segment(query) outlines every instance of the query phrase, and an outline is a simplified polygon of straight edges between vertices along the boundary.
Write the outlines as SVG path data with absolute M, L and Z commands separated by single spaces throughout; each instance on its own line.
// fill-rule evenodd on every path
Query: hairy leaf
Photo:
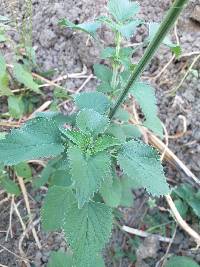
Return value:
M 109 239 L 112 227 L 112 210 L 104 204 L 92 202 L 91 201 L 81 209 L 78 209 L 76 204 L 72 205 L 71 206 L 70 210 L 66 210 L 64 224 L 63 228 L 67 239 L 73 251 L 74 255 L 75 267 L 92 267 L 96 266 L 97 260 L 97 254 L 99 254 L 107 241 Z M 102 266 L 102 260 L 100 266 Z
M 9 80 L 8 75 L 6 69 L 6 62 L 4 58 L 0 52 L 0 96 L 9 96 L 13 94 L 11 90 L 10 90 L 8 86 L 9 84 Z
M 36 93 L 41 94 L 41 91 L 39 89 L 39 85 L 35 82 L 34 82 L 32 74 L 25 69 L 22 64 L 16 63 L 14 65 L 14 75 L 18 82 L 22 83 L 24 86 Z
M 102 260 L 100 259 L 99 255 L 103 247 L 108 240 L 112 229 L 112 210 L 105 205 L 100 203 L 90 202 L 81 209 L 78 208 L 76 200 L 71 190 L 65 187 L 65 188 L 54 186 L 49 189 L 49 190 L 45 198 L 45 201 L 41 212 L 42 224 L 45 230 L 58 230 L 63 229 L 65 233 L 67 240 L 73 251 L 73 266 L 80 267 L 85 266 L 83 267 L 103 266 Z
M 0 175 L 0 186 L 4 189 L 5 189 L 6 192 L 14 195 L 19 196 L 20 194 L 21 193 L 19 188 L 17 184 L 12 180 L 7 176 L 9 175 L 4 174 Z
M 120 32 L 122 36 L 128 39 L 133 36 L 136 32 L 137 28 L 141 23 L 142 25 L 142 20 L 136 19 L 132 21 L 127 23 L 128 24 L 121 25 L 117 27 L 118 31 Z
M 130 178 L 126 176 L 123 176 L 121 179 L 121 199 L 119 205 L 121 206 L 128 207 L 132 207 L 133 205 L 133 195 L 132 190 L 138 188 L 138 186 L 133 179 Z
M 181 51 L 180 52 L 181 47 L 176 44 L 172 43 L 172 40 L 171 42 L 170 38 L 168 34 L 164 39 L 162 43 L 167 46 L 171 48 L 174 53 L 178 56 L 179 55 Z M 151 22 L 153 23 L 149 23 L 149 33 L 148 40 L 149 42 L 152 41 L 152 40 L 155 36 L 160 26 L 160 24 L 155 22 Z
M 104 65 L 100 64 L 94 64 L 93 69 L 94 67 L 94 73 L 97 78 L 104 82 L 110 83 L 112 79 L 112 72 L 110 68 Z
M 172 190 L 181 198 L 191 207 L 193 211 L 196 215 L 196 216 L 200 217 L 200 197 L 197 191 L 197 194 L 192 186 L 185 184 L 183 184 Z
M 117 21 L 122 21 L 122 22 L 130 19 L 136 15 L 139 11 L 140 8 L 138 3 L 136 2 L 132 2 L 128 0 L 109 0 L 108 5 L 108 9 L 109 11 Z
M 94 145 L 93 152 L 96 153 L 106 150 L 115 146 L 118 146 L 122 144 L 118 139 L 108 135 L 104 135 L 100 137 L 94 142 Z
M 155 196 L 165 195 L 169 192 L 169 188 L 166 181 L 161 163 L 160 164 L 159 156 L 156 150 L 149 146 L 138 140 L 134 140 L 126 143 L 123 147 L 118 156 L 118 162 L 120 166 L 123 170 L 130 178 L 135 179 L 138 185 L 147 189 L 148 192 Z
M 174 256 L 170 257 L 170 258 L 165 265 L 165 267 L 199 267 L 199 266 L 195 261 L 188 257 L 182 256 Z
M 9 96 L 8 99 L 8 107 L 11 118 L 12 117 L 16 119 L 20 119 L 23 115 L 24 114 L 25 106 L 21 96 Z
M 61 19 L 63 20 L 60 20 L 59 24 L 60 26 L 69 27 L 75 30 L 79 30 L 85 32 L 89 34 L 93 37 L 96 37 L 96 31 L 100 28 L 101 24 L 98 22 L 88 22 L 79 24 L 75 24 L 66 19 Z
M 6 135 L 5 139 L 0 140 L 0 162 L 2 162 L 6 165 L 13 165 L 23 161 L 41 158 L 46 157 L 50 157 L 59 155 L 64 149 L 62 143 L 61 136 L 59 130 L 55 125 L 53 121 L 43 118 L 35 118 L 24 125 L 19 129 L 15 129 L 11 131 L 11 133 Z
M 56 251 L 58 252 L 51 252 L 50 258 L 48 263 L 47 267 L 73 267 L 72 262 L 72 255 L 68 253 L 65 253 L 61 251 Z
M 109 124 L 109 119 L 105 116 L 97 112 L 92 109 L 82 109 L 78 114 L 76 120 L 76 124 L 77 126 L 82 132 L 87 134 L 90 133 L 95 135 L 96 134 L 102 133 L 105 131 Z
M 42 117 L 53 120 L 55 124 L 59 126 L 63 126 L 64 124 L 75 125 L 76 114 L 75 113 L 70 115 L 65 115 L 59 112 L 54 112 L 48 111 L 46 112 L 40 112 L 36 113 L 36 117 Z
M 111 105 L 111 103 L 109 100 L 103 93 L 99 92 L 83 92 L 85 93 L 81 93 L 75 96 L 75 102 L 76 106 L 80 109 L 84 109 L 84 108 L 88 109 L 92 109 L 102 114 L 106 113 L 109 109 Z
M 73 205 L 78 205 L 75 203 L 77 203 L 75 198 L 71 191 L 66 187 L 54 186 L 52 186 L 48 191 L 48 192 L 45 198 L 44 203 L 42 207 L 41 213 L 42 225 L 44 229 L 44 230 L 49 231 L 61 230 L 63 226 L 64 217 L 64 213 L 66 210 L 70 210 Z
M 158 110 L 157 107 L 156 103 L 155 90 L 148 84 L 146 84 L 142 82 L 138 82 L 132 87 L 131 92 L 136 99 L 139 104 L 140 105 L 145 116 L 144 126 L 145 126 L 157 134 L 161 137 L 163 136 L 163 129 L 162 124 L 160 120 L 157 115 Z
M 118 178 L 114 178 L 114 179 L 111 184 L 107 182 L 104 182 L 100 190 L 100 192 L 106 204 L 111 207 L 118 207 L 118 206 L 120 203 L 122 195 L 122 189 L 120 181 Z
M 32 176 L 32 172 L 31 168 L 28 163 L 24 162 L 20 162 L 22 163 L 17 164 L 14 168 L 17 175 L 26 179 L 30 179 Z
M 104 152 L 99 153 L 94 156 L 88 157 L 84 157 L 83 153 L 79 148 L 75 146 L 71 146 L 68 150 L 68 155 L 70 164 L 70 168 L 72 180 L 75 183 L 74 186 L 76 190 L 76 196 L 78 200 L 79 207 L 81 207 L 87 202 L 91 199 L 94 194 L 100 187 L 103 181 L 108 179 L 110 175 L 110 164 L 111 164 L 109 156 Z

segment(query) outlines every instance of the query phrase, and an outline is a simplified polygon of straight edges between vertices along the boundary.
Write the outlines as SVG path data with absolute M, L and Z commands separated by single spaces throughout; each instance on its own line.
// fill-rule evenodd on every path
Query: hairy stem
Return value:
M 117 78 L 118 76 L 119 64 L 115 62 L 113 64 L 113 74 L 111 84 L 112 88 L 115 89 L 117 85 Z M 116 34 L 115 40 L 116 38 L 116 50 L 115 55 L 117 59 L 119 56 L 121 41 L 121 35 L 118 31 Z
M 109 116 L 110 120 L 112 118 L 121 104 L 122 104 L 130 89 L 134 84 L 151 60 L 154 55 L 158 49 L 161 43 L 168 33 L 171 27 L 173 26 L 182 10 L 184 9 L 185 5 L 190 0 L 176 0 L 173 4 L 160 26 L 158 32 L 148 46 L 143 56 L 133 71 L 127 83 L 123 89 L 122 92 L 114 105 L 113 109 L 111 109 Z

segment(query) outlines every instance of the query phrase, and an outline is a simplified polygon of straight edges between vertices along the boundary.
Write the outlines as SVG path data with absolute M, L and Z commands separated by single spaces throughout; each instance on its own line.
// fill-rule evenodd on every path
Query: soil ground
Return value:
M 48 0 L 33 0 L 33 42 L 37 57 L 37 62 L 43 70 L 55 69 L 54 77 L 72 73 L 82 72 L 84 66 L 87 66 L 87 73 L 92 73 L 92 65 L 97 61 L 101 46 L 90 40 L 83 34 L 78 33 L 74 34 L 71 30 L 62 30 L 57 26 L 58 19 L 65 17 L 72 21 L 81 23 L 106 12 L 104 0 L 83 0 L 79 1 L 73 0 L 60 0 L 56 1 Z M 159 115 L 165 125 L 169 135 L 169 148 L 200 178 L 200 162 L 199 158 L 200 148 L 200 82 L 199 78 L 190 73 L 177 92 L 175 96 L 170 96 L 167 92 L 178 85 L 195 56 L 182 56 L 179 60 L 174 59 L 165 71 L 156 79 L 155 78 L 166 64 L 168 63 L 172 56 L 167 48 L 161 47 L 158 54 L 154 58 L 143 78 L 155 86 L 158 100 Z M 168 245 L 152 238 L 142 239 L 138 248 L 136 241 L 115 228 L 113 232 L 112 239 L 108 245 L 105 254 L 107 266 L 136 267 L 153 267 L 162 258 L 166 251 Z M 9 220 L 10 202 L 5 202 L 0 208 L 0 264 L 11 267 L 24 266 L 20 257 L 19 242 L 22 231 L 17 215 L 13 214 L 12 224 L 13 237 L 9 237 L 5 240 Z M 31 266 L 39 267 L 46 266 L 48 259 L 51 250 L 66 250 L 66 245 L 63 236 L 59 233 L 49 234 L 42 232 L 39 222 L 36 227 L 43 249 L 38 249 L 31 235 L 23 241 L 22 248 L 26 256 L 33 262 Z M 191 0 L 188 6 L 177 23 L 177 34 L 184 54 L 200 51 L 200 23 L 194 13 L 199 4 L 199 0 Z M 149 208 L 147 204 L 148 196 L 141 190 L 133 193 L 134 204 L 132 208 L 122 210 L 123 217 L 119 220 L 127 225 L 141 229 L 147 226 L 144 220 L 148 214 L 155 218 L 159 212 Z M 147 21 L 161 21 L 165 12 L 170 6 L 170 0 L 140 0 L 141 8 L 140 16 Z M 200 250 L 192 250 L 194 244 L 190 238 L 178 228 L 175 239 L 176 241 L 169 252 L 178 255 L 190 255 L 200 264 Z M 11 5 L 7 0 L 0 0 L 0 15 L 14 15 L 9 11 L 13 9 L 19 20 L 25 13 L 24 1 L 17 1 Z M 45 188 L 35 191 L 29 184 L 28 189 L 32 212 L 37 220 L 38 216 L 42 198 L 45 194 Z M 168 166 L 166 170 L 168 178 L 176 183 L 189 180 L 184 174 Z M 71 79 L 62 84 L 68 89 L 77 90 L 84 80 L 80 79 Z M 107 30 L 103 28 L 100 33 L 106 45 L 112 45 L 112 34 Z M 131 42 L 136 43 L 141 42 L 147 33 L 147 29 L 141 28 Z M 25 219 L 27 215 L 23 199 L 17 199 L 21 216 Z M 85 90 L 94 90 L 97 81 L 92 80 L 86 85 Z M 130 253 L 134 258 L 134 245 L 137 256 L 136 265 L 132 264 Z M 10 34 L 15 41 L 19 41 L 19 35 L 15 31 Z M 116 251 L 119 247 L 123 248 L 124 253 L 121 258 Z M 140 50 L 135 56 L 135 61 L 142 54 Z M 183 132 L 186 123 L 185 133 L 179 138 L 179 133 Z M 165 205 L 161 199 L 157 206 Z M 171 219 L 169 215 L 164 214 L 166 220 Z M 199 70 L 199 62 L 193 68 Z M 174 31 L 171 36 L 175 40 Z M 7 58 L 13 56 L 7 53 Z M 8 249 L 16 254 L 11 254 Z M 132 245 L 129 244 L 132 239 Z

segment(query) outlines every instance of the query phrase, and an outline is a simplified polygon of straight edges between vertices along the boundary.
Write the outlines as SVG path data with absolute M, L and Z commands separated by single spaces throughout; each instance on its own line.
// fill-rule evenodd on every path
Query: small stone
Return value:
M 195 21 L 199 23 L 200 23 L 200 5 L 196 5 L 192 13 L 191 18 Z

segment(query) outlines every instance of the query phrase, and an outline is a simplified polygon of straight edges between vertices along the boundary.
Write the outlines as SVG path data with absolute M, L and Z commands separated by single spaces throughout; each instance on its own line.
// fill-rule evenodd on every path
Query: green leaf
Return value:
M 64 155 L 61 156 L 49 161 L 45 168 L 43 169 L 39 178 L 34 180 L 33 183 L 33 185 L 36 189 L 48 183 L 51 185 L 64 186 L 70 186 L 71 184 L 71 178 L 69 172 L 69 165 L 66 158 L 66 155 L 62 156 Z
M 182 48 L 178 45 L 171 47 L 171 50 L 175 55 L 177 59 L 182 53 Z
M 97 256 L 101 251 L 105 244 L 108 240 L 110 236 L 112 227 L 112 210 L 105 205 L 100 203 L 90 202 L 81 209 L 78 209 L 76 204 L 71 206 L 70 210 L 66 210 L 63 228 L 67 239 L 73 251 L 75 266 L 78 267 L 93 267 L 97 264 L 102 267 L 102 261 L 100 262 L 99 256 Z
M 108 9 L 109 11 L 117 21 L 121 21 L 123 22 L 132 18 L 139 12 L 140 8 L 138 3 L 136 2 L 132 2 L 128 0 L 110 0 L 108 3 Z
M 118 146 L 122 144 L 118 139 L 108 135 L 104 135 L 100 137 L 94 142 L 94 146 L 93 151 L 95 153 L 101 152 L 110 148 L 115 147 L 113 146 Z
M 114 117 L 114 119 L 120 120 L 122 122 L 128 122 L 130 118 L 130 113 L 126 110 L 122 109 L 124 108 L 119 108 L 115 114 Z
M 63 114 L 59 112 L 46 111 L 48 112 L 40 112 L 36 113 L 36 117 L 40 117 L 53 120 L 55 124 L 59 126 L 63 126 L 64 124 L 75 125 L 76 114 L 66 115 Z
M 0 96 L 9 96 L 13 94 L 11 90 L 10 90 L 8 86 L 9 84 L 9 80 L 8 75 L 6 71 L 6 62 L 2 54 L 0 52 Z
M 17 184 L 6 175 L 2 175 L 1 177 L 0 175 L 0 185 L 4 190 L 5 188 L 6 192 L 14 195 L 19 196 L 20 194 L 21 193 L 19 188 Z
M 28 160 L 42 158 L 47 157 L 51 157 L 59 155 L 64 149 L 62 143 L 61 136 L 59 130 L 56 126 L 53 121 L 43 118 L 36 118 L 29 121 L 19 129 L 15 129 L 11 131 L 11 133 L 6 135 L 5 139 L 0 140 L 0 162 L 2 162 L 6 165 L 12 165 Z
M 25 69 L 22 64 L 16 63 L 14 65 L 14 70 L 13 68 L 14 75 L 16 79 L 19 83 L 21 83 L 26 87 L 36 93 L 41 94 L 41 91 L 39 89 L 39 85 L 35 82 L 34 82 L 32 74 Z
M 102 261 L 99 257 L 99 255 L 103 247 L 110 237 L 112 226 L 112 210 L 105 205 L 100 203 L 90 202 L 81 209 L 78 208 L 76 200 L 71 190 L 65 187 L 52 186 L 49 190 L 45 198 L 44 204 L 41 212 L 42 224 L 45 230 L 58 230 L 63 229 L 67 239 L 67 241 L 73 251 L 73 266 L 80 267 L 92 267 L 96 265 L 100 267 L 103 266 Z
M 31 168 L 28 163 L 24 162 L 22 162 L 18 164 L 14 167 L 16 174 L 17 172 L 17 175 L 26 179 L 28 179 L 32 178 L 32 172 Z
M 95 135 L 96 134 L 102 133 L 105 131 L 109 124 L 109 120 L 107 117 L 100 114 L 92 109 L 82 109 L 78 114 L 76 120 L 76 124 L 77 126 L 82 132 L 87 134 L 90 133 Z
M 67 187 L 53 186 L 48 190 L 47 196 L 46 194 L 44 202 L 41 212 L 42 225 L 44 229 L 44 230 L 49 231 L 61 230 L 63 228 L 63 224 L 64 216 L 65 211 L 71 209 L 71 206 L 76 205 L 76 200 L 74 196 L 70 190 Z
M 188 211 L 188 205 L 186 204 L 187 203 L 179 199 L 178 199 L 174 201 L 174 203 L 179 212 L 181 216 L 181 217 L 185 219 Z
M 61 133 L 62 131 L 63 136 L 64 136 L 70 140 L 72 142 L 81 148 L 84 148 L 86 143 L 88 143 L 90 140 L 90 136 L 87 135 L 79 131 L 75 130 L 69 130 L 64 128 L 60 128 Z
M 109 93 L 113 91 L 113 88 L 112 88 L 110 83 L 106 82 L 102 82 L 101 84 L 97 86 L 96 90 L 99 92 L 105 93 Z
M 23 100 L 21 96 L 9 96 L 8 99 L 8 109 L 11 116 L 12 117 L 16 119 L 20 119 L 23 116 L 25 108 Z
M 117 177 L 115 178 L 114 178 L 111 184 L 106 181 L 107 182 L 104 182 L 100 190 L 100 192 L 104 200 L 107 205 L 114 208 L 114 207 L 118 207 L 119 203 L 120 204 L 122 193 L 122 189 L 120 181 Z
M 198 264 L 190 258 L 189 257 L 181 256 L 174 256 L 170 257 L 170 258 L 165 265 L 165 267 L 199 267 L 199 264 Z
M 5 139 L 5 137 L 7 133 L 8 132 L 0 132 L 0 140 Z
M 75 24 L 66 19 L 63 19 L 59 21 L 59 25 L 62 26 L 71 28 L 75 30 L 79 30 L 85 32 L 93 37 L 93 38 L 96 37 L 96 32 L 101 26 L 102 25 L 98 22 L 88 22 L 79 24 Z
M 162 43 L 167 46 L 170 47 L 173 52 L 177 55 L 179 55 L 181 51 L 180 52 L 181 47 L 176 44 L 172 43 L 172 40 L 171 42 L 170 38 L 168 34 L 164 39 Z M 149 31 L 148 42 L 151 42 L 155 36 L 160 26 L 160 24 L 155 22 L 151 22 L 153 23 L 149 23 Z
M 81 93 L 75 96 L 75 102 L 76 106 L 80 109 L 84 109 L 84 108 L 88 109 L 92 109 L 101 114 L 102 114 L 106 113 L 109 109 L 111 105 L 111 103 L 110 101 L 103 93 L 99 92 L 83 92 L 85 93 Z
M 112 78 L 112 72 L 110 68 L 104 65 L 100 64 L 94 64 L 93 69 L 94 67 L 94 73 L 97 78 L 104 82 L 109 83 L 111 82 Z
M 104 152 L 98 153 L 97 155 L 90 157 L 84 157 L 83 153 L 79 148 L 75 146 L 71 146 L 68 150 L 68 155 L 70 166 L 70 170 L 73 183 L 74 181 L 74 186 L 76 190 L 76 196 L 78 200 L 79 206 L 80 208 L 93 197 L 94 193 L 98 191 L 103 181 L 106 181 L 110 176 L 110 164 L 111 166 L 110 157 Z
M 200 217 L 200 198 L 198 194 L 199 193 L 196 193 L 193 187 L 189 185 L 185 184 L 183 184 L 172 190 L 180 197 L 191 207 L 193 211 L 196 215 L 196 216 Z
M 132 190 L 138 188 L 138 187 L 134 180 L 126 176 L 123 176 L 121 179 L 121 199 L 119 205 L 121 206 L 128 207 L 132 207 L 133 205 L 134 200 L 133 199 L 133 195 Z
M 126 174 L 131 178 L 136 180 L 137 184 L 142 187 L 146 188 L 149 193 L 155 196 L 165 195 L 165 194 L 169 193 L 169 188 L 164 175 L 163 168 L 160 161 L 159 156 L 156 150 L 149 146 L 138 140 L 133 140 L 126 143 L 121 150 L 118 155 L 118 162 L 125 174 Z
M 133 36 L 136 32 L 137 31 L 137 27 L 142 24 L 142 20 L 136 19 L 132 21 L 127 23 L 128 24 L 121 25 L 117 27 L 118 31 L 120 32 L 122 36 L 128 39 Z
M 135 138 L 139 138 L 141 137 L 141 133 L 137 126 L 130 124 L 125 124 L 121 126 L 123 130 L 126 137 L 126 139 Z
M 163 136 L 163 129 L 162 124 L 160 120 L 157 115 L 158 110 L 157 107 L 156 103 L 155 90 L 148 84 L 146 84 L 142 82 L 137 82 L 131 89 L 131 94 L 134 96 L 141 107 L 143 112 L 145 116 L 144 126 L 148 128 L 157 134 L 161 137 Z
M 101 59 L 104 59 L 111 58 L 115 57 L 116 51 L 117 50 L 113 47 L 106 47 L 106 48 L 102 50 L 100 55 Z
M 106 134 L 110 135 L 114 137 L 115 137 L 122 142 L 126 141 L 126 136 L 121 126 L 121 124 L 119 124 L 111 123 L 106 131 Z
M 72 255 L 68 253 L 65 253 L 61 251 L 56 251 L 58 252 L 51 252 L 50 258 L 48 263 L 47 267 L 73 267 L 72 262 Z

